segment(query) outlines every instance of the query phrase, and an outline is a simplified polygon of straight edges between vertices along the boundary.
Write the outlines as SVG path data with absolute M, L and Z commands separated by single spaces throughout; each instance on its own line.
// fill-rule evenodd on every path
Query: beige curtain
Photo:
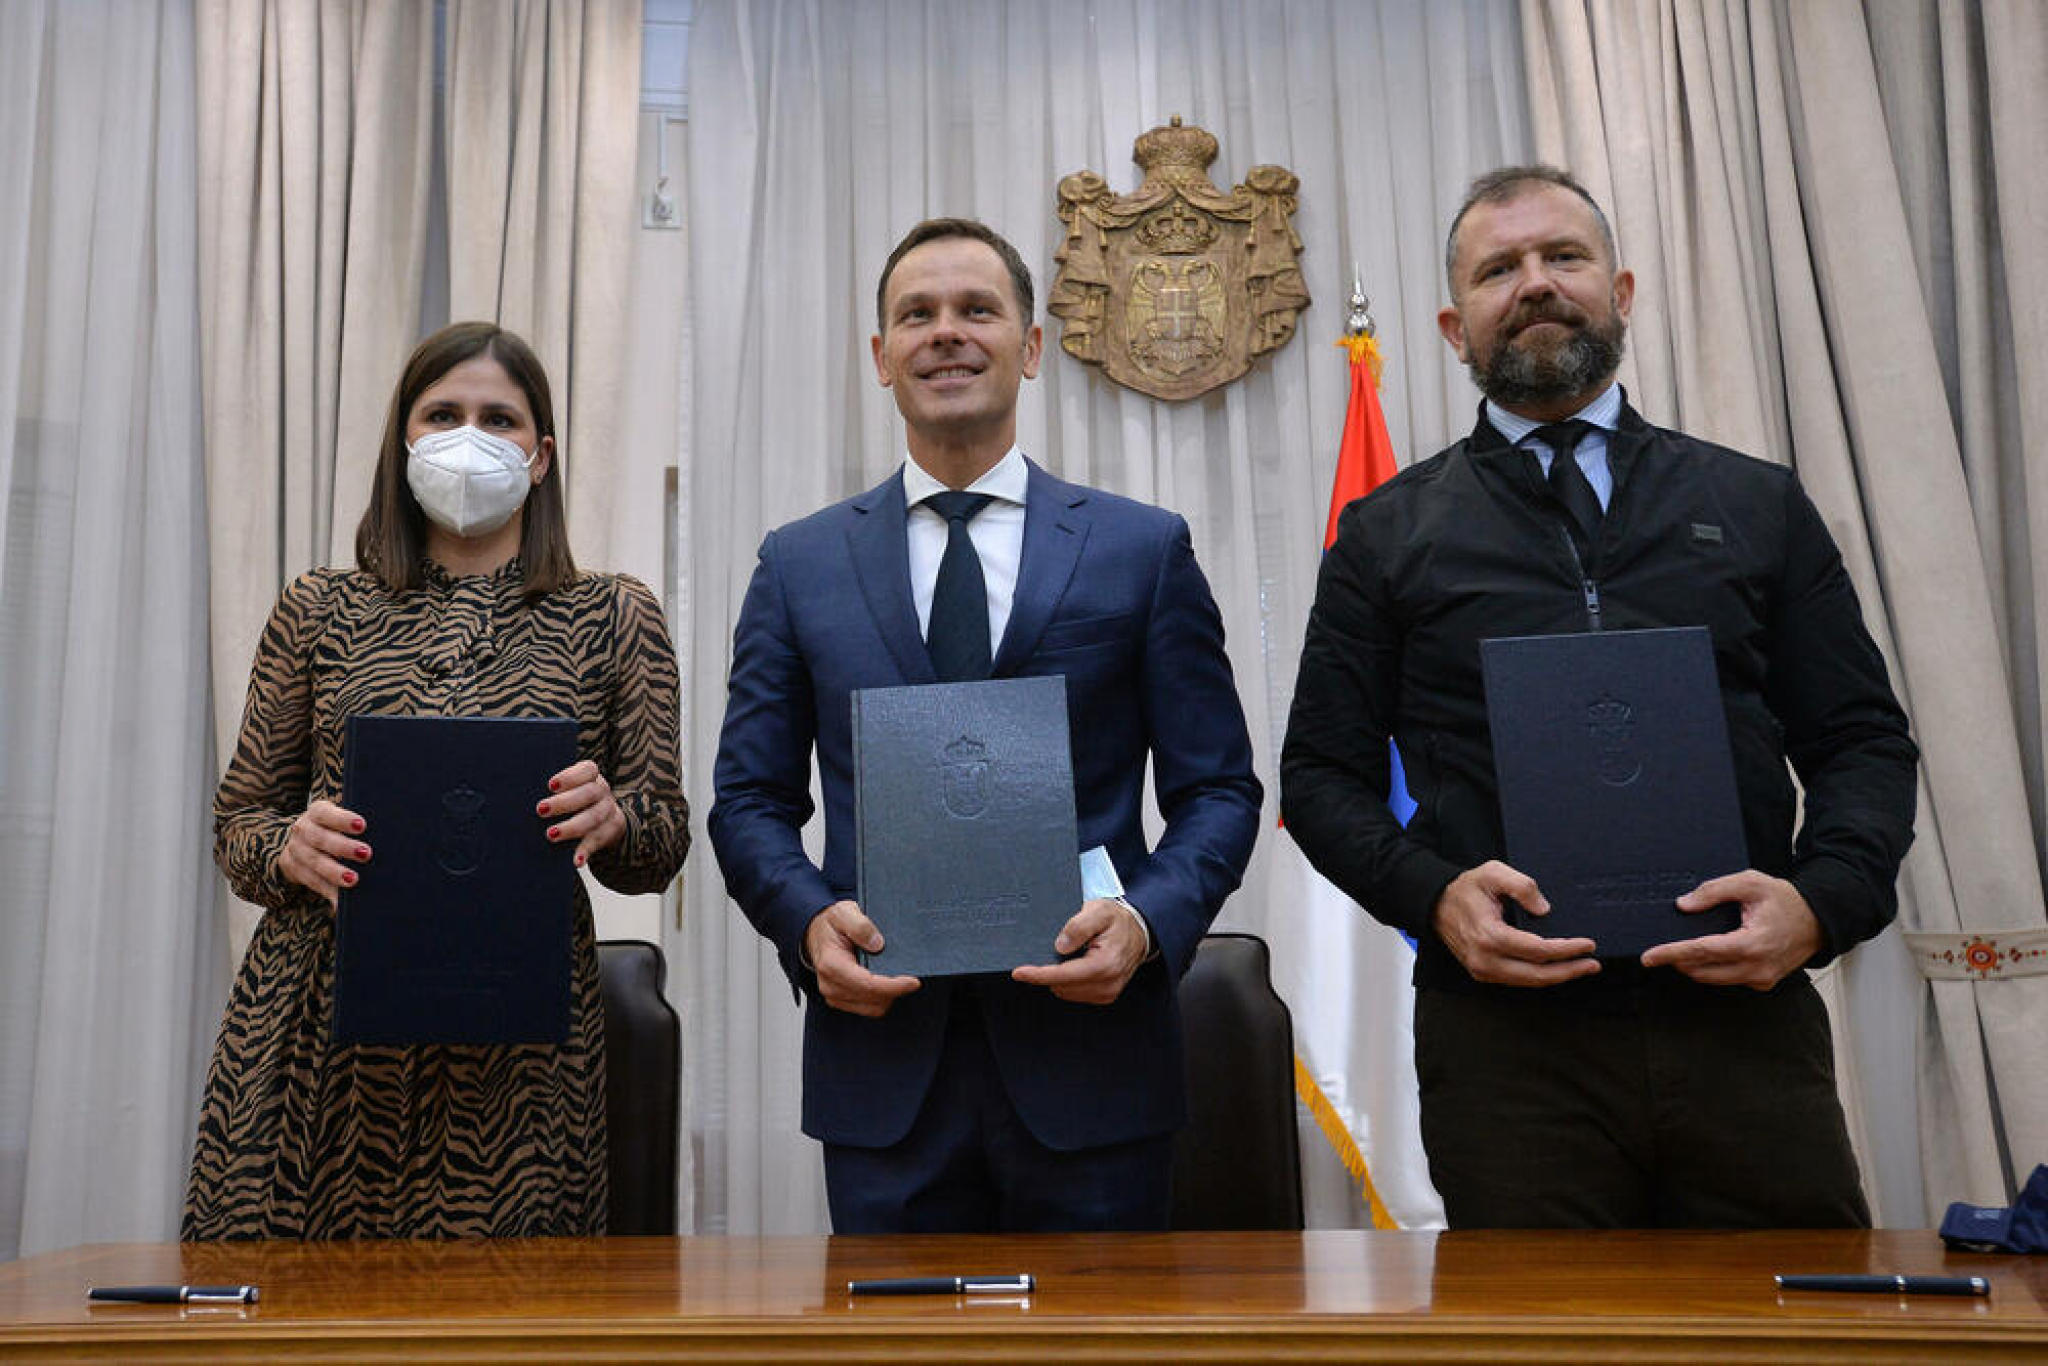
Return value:
M 1824 985 L 1836 1010 L 1845 1091 L 1881 1224 L 1929 1223 L 1951 1199 L 2002 1204 L 2014 1177 L 2048 1154 L 2048 1111 L 2039 1062 L 2048 983 L 2011 951 L 2044 926 L 2039 853 L 2041 739 L 2035 585 L 2041 581 L 2026 474 L 2048 455 L 2047 212 L 2036 171 L 2048 144 L 2048 11 L 2029 3 L 1861 5 L 1833 0 L 1523 0 L 1532 125 L 1539 154 L 1575 169 L 1612 209 L 1623 260 L 1639 277 L 1626 380 L 1645 415 L 1795 466 L 1836 535 L 1924 752 L 1917 840 L 1901 880 L 1902 923 L 1915 971 L 1896 931 L 1852 955 Z M 1916 1021 L 1917 1085 L 1901 1086 L 1901 1022 Z M 1919 1123 L 1903 1137 L 1889 1118 L 1901 1095 Z
M 1982 11 L 1983 102 L 1989 108 L 1989 164 L 1969 167 L 1995 184 L 1995 216 L 1984 212 L 1984 186 L 1972 184 L 1972 200 L 1957 205 L 1958 259 L 1967 252 L 1976 270 L 1990 273 L 1990 288 L 1974 296 L 1979 306 L 1958 359 L 1974 373 L 1982 373 L 1987 339 L 1996 365 L 2009 374 L 2018 366 L 2017 383 L 1989 397 L 1973 391 L 1970 435 L 1965 444 L 1977 507 L 1998 510 L 1994 517 L 1978 513 L 2010 655 L 2037 850 L 2048 848 L 2048 779 L 2044 779 L 2043 697 L 2048 682 L 2048 497 L 2026 498 L 2028 478 L 2048 452 L 2048 240 L 2048 181 L 2041 173 L 2048 131 L 2048 25 L 2034 0 L 1988 0 Z M 2011 332 L 2000 346 L 1995 317 L 2002 309 Z M 1951 21 L 1943 24 L 1944 58 L 1950 33 L 1963 26 Z M 1984 261 L 1987 255 L 2002 265 L 2002 277 Z
M 205 510 L 198 368 L 194 30 L 191 7 L 130 0 L 9 0 L 0 6 L 0 554 L 0 1261 L 93 1242 L 153 1241 L 175 1236 L 200 1087 L 222 1000 L 224 955 L 203 803 L 193 798 L 213 762 L 207 701 Z
M 446 145 L 450 318 L 493 318 L 535 344 L 553 385 L 573 544 L 581 563 L 606 566 L 621 492 L 633 487 L 621 477 L 628 300 L 634 242 L 634 184 L 640 66 L 640 4 L 627 0 L 448 0 Z
M 199 99 L 200 331 L 207 459 L 215 731 L 222 760 L 232 751 L 257 636 L 283 583 L 308 568 L 349 558 L 393 378 L 415 339 L 425 261 L 433 121 L 433 9 L 409 0 L 201 0 L 197 9 Z M 231 918 L 232 949 L 239 957 L 258 913 L 238 903 Z

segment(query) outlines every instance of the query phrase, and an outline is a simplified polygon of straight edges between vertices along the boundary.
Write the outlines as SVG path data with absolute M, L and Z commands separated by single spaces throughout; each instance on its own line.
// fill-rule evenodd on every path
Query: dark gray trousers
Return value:
M 1651 974 L 1591 1002 L 1537 990 L 1469 995 L 1437 990 L 1417 991 L 1414 1031 L 1424 1145 L 1451 1227 L 1868 1227 L 1869 1215 L 1836 1089 L 1826 1008 L 1802 973 L 1767 994 L 1740 988 L 1706 988 Z

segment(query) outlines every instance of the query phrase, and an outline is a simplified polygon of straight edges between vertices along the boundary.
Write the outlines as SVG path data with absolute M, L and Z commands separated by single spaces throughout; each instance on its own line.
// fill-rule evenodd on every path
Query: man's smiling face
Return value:
M 953 448 L 992 448 L 997 458 L 1014 443 L 1016 404 L 1021 381 L 1038 373 L 1041 333 L 1023 315 L 1006 267 L 991 246 L 969 237 L 944 237 L 925 242 L 902 256 L 889 277 L 883 308 L 884 331 L 871 342 L 879 382 L 891 389 L 908 428 L 914 453 L 924 444 Z

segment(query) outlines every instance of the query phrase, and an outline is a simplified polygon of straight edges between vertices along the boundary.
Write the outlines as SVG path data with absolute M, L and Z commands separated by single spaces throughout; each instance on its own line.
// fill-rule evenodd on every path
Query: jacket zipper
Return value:
M 1603 629 L 1601 599 L 1598 585 L 1584 567 L 1569 527 L 1559 523 L 1559 529 L 1562 535 L 1575 572 L 1579 579 L 1581 595 L 1586 611 L 1589 631 L 1598 633 Z

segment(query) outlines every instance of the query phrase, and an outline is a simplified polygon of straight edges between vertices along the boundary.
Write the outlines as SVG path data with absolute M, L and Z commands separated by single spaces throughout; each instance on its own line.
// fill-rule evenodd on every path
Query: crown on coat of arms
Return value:
M 1169 181 L 1199 180 L 1204 186 L 1208 185 L 1207 167 L 1213 163 L 1219 153 L 1219 144 L 1214 135 L 1201 128 L 1184 126 L 1180 115 L 1173 115 L 1169 124 L 1143 133 L 1134 142 L 1133 160 L 1145 171 L 1147 178 Z
M 448 790 L 442 795 L 442 807 L 448 815 L 459 818 L 472 818 L 481 811 L 486 801 L 484 794 L 465 785 Z
M 1144 220 L 1136 231 L 1137 238 L 1148 249 L 1163 255 L 1183 255 L 1201 253 L 1217 238 L 1217 228 L 1211 220 L 1187 207 L 1183 200 L 1176 199 L 1166 208 Z
M 951 763 L 962 764 L 977 762 L 986 758 L 987 747 L 984 743 L 963 735 L 948 743 L 944 749 L 945 758 Z
M 1632 719 L 1632 706 L 1621 700 L 1609 697 L 1594 702 L 1586 708 L 1586 717 L 1589 727 L 1596 731 L 1614 731 L 1626 728 Z

